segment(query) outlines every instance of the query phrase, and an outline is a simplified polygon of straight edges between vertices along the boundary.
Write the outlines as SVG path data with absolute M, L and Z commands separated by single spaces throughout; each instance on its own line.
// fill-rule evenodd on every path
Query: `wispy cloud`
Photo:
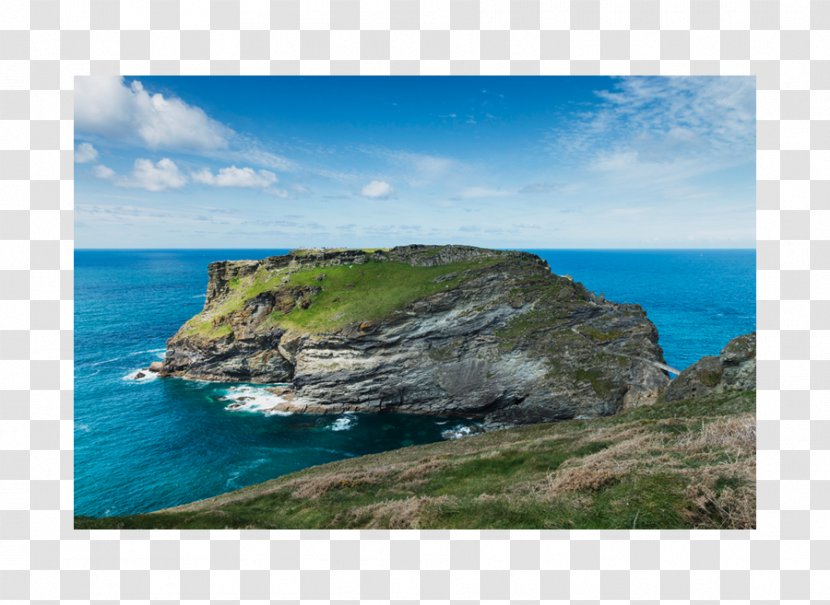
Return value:
M 518 193 L 525 195 L 546 194 L 561 192 L 567 188 L 563 183 L 542 181 L 543 182 L 533 182 L 525 185 L 518 189 Z
M 231 150 L 214 154 L 213 156 L 221 159 L 252 163 L 262 167 L 283 172 L 296 172 L 300 167 L 297 162 L 265 148 L 263 144 L 251 136 L 245 135 L 236 135 L 231 142 L 233 146 Z
M 754 157 L 755 92 L 753 79 L 748 77 L 627 77 L 618 79 L 612 89 L 596 91 L 599 104 L 591 110 L 578 113 L 576 117 L 553 130 L 551 151 L 562 161 L 586 162 L 601 171 L 629 171 L 644 164 L 687 164 L 694 158 L 700 170 L 722 168 L 724 160 L 732 164 L 751 161 Z
M 393 169 L 401 172 L 401 176 L 411 185 L 422 185 L 442 178 L 453 172 L 458 172 L 462 167 L 462 163 L 457 159 L 443 155 L 422 153 L 405 150 L 363 145 L 356 149 L 362 153 L 381 160 L 386 163 Z
M 515 190 L 502 189 L 497 187 L 477 186 L 473 186 L 462 189 L 455 199 L 478 199 L 485 198 L 508 197 L 516 194 Z
M 174 223 L 182 225 L 203 224 L 227 225 L 239 223 L 242 219 L 216 213 L 206 214 L 196 214 L 185 209 L 181 210 L 170 208 L 161 209 L 142 205 L 118 204 L 88 204 L 78 207 L 77 212 L 78 221 L 88 223 L 107 225 L 127 225 L 137 222 L 144 222 L 157 225 Z

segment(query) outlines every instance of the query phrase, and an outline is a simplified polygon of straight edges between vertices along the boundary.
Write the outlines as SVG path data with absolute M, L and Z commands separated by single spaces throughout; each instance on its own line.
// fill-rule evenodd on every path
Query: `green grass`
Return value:
M 275 289 L 280 286 L 285 276 L 285 271 L 270 272 L 261 267 L 250 276 L 232 278 L 227 285 L 230 293 L 221 303 L 211 310 L 209 316 L 202 313 L 195 316 L 185 323 L 182 329 L 185 335 L 214 339 L 220 338 L 232 333 L 232 327 L 224 321 L 232 314 L 239 311 L 248 300 L 264 292 Z
M 624 332 L 619 330 L 603 331 L 589 325 L 585 325 L 578 328 L 578 331 L 592 340 L 603 344 L 619 338 L 623 336 Z
M 599 371 L 591 369 L 580 369 L 576 370 L 575 377 L 577 380 L 589 382 L 596 394 L 601 397 L 605 397 L 614 390 L 614 384 L 603 379 L 602 375 Z
M 232 327 L 229 324 L 223 323 L 215 325 L 210 321 L 199 321 L 189 320 L 184 327 L 185 333 L 189 336 L 194 336 L 212 340 L 223 338 L 233 333 Z
M 381 319 L 415 301 L 455 287 L 475 273 L 497 264 L 502 259 L 491 257 L 430 267 L 413 266 L 399 262 L 370 260 L 364 263 L 310 268 L 291 272 L 286 270 L 269 271 L 261 267 L 252 275 L 231 280 L 228 284 L 230 294 L 215 307 L 189 320 L 184 327 L 184 335 L 218 339 L 232 331 L 224 324 L 232 315 L 240 311 L 246 302 L 264 292 L 289 293 L 303 287 L 313 292 L 308 308 L 297 306 L 286 313 L 276 308 L 262 325 L 263 329 L 275 327 L 294 328 L 313 333 L 333 332 L 350 325 Z
M 484 269 L 496 263 L 499 259 L 483 259 L 478 261 L 454 263 L 432 267 L 416 267 L 404 263 L 385 261 L 369 261 L 362 264 L 334 266 L 301 270 L 290 275 L 288 285 L 317 287 L 321 289 L 313 298 L 308 309 L 296 308 L 286 314 L 279 311 L 272 312 L 270 319 L 273 324 L 315 332 L 332 332 L 353 324 L 381 319 L 415 301 L 454 287 L 469 277 L 468 272 Z
M 716 397 L 637 408 L 606 418 L 524 426 L 456 440 L 412 447 L 326 464 L 194 504 L 151 514 L 97 519 L 76 517 L 76 528 L 308 528 L 399 527 L 442 528 L 697 528 L 748 527 L 754 525 L 754 442 L 702 447 L 694 444 L 703 427 L 726 427 L 735 422 L 754 423 L 754 393 L 732 393 Z M 705 506 L 696 495 L 698 487 L 707 489 Z

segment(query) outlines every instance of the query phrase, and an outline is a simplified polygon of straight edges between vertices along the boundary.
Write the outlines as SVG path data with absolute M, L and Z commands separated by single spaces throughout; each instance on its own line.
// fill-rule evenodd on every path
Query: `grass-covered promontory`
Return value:
M 752 528 L 755 524 L 755 392 L 732 392 L 690 400 L 667 402 L 631 409 L 611 417 L 530 425 L 322 465 L 210 499 L 155 513 L 99 519 L 76 517 L 76 528 L 625 528 Z

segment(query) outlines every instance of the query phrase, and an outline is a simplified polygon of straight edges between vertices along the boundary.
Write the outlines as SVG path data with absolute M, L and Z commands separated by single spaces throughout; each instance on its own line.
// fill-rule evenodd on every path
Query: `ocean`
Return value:
M 333 416 L 265 415 L 269 394 L 257 385 L 204 383 L 172 379 L 129 379 L 137 370 L 163 358 L 166 339 L 203 307 L 208 263 L 218 260 L 259 258 L 287 251 L 275 250 L 76 250 L 75 255 L 75 514 L 101 516 L 146 512 L 205 498 L 324 462 L 459 436 L 475 429 L 475 423 L 439 417 L 354 414 Z M 704 355 L 715 355 L 731 338 L 755 329 L 755 250 L 671 250 L 649 251 L 593 250 L 530 250 L 546 259 L 555 273 L 569 275 L 612 301 L 641 304 L 657 327 L 667 363 L 681 370 Z M 233 402 L 243 402 L 241 410 L 225 409 Z

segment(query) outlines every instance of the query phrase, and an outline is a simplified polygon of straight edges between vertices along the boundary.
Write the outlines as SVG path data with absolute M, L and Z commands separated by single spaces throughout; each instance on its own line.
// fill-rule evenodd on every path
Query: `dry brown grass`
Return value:
M 688 497 L 696 508 L 691 519 L 693 523 L 703 522 L 708 525 L 713 517 L 720 519 L 724 529 L 746 529 L 755 527 L 756 508 L 755 459 L 751 457 L 715 467 L 700 469 L 691 475 L 692 481 L 686 491 Z
M 429 479 L 432 474 L 449 465 L 447 461 L 437 458 L 431 458 L 422 462 L 414 463 L 403 462 L 381 466 L 368 466 L 362 469 L 345 472 L 340 471 L 309 477 L 288 483 L 285 487 L 293 490 L 293 497 L 300 499 L 317 499 L 333 490 L 348 490 L 358 487 L 385 484 L 397 484 L 403 489 L 414 489 Z
M 356 525 L 364 528 L 375 529 L 418 529 L 422 511 L 427 506 L 438 506 L 449 501 L 449 497 L 445 496 L 434 497 L 424 496 L 414 496 L 405 499 L 389 500 L 352 509 L 343 515 L 338 521 L 343 521 L 345 526 Z
M 728 449 L 737 454 L 750 455 L 754 456 L 756 441 L 756 420 L 751 414 L 705 422 L 699 432 L 689 432 L 678 440 L 677 444 L 685 449 L 694 450 L 710 450 L 714 448 Z
M 613 439 L 616 444 L 593 454 L 569 460 L 553 473 L 549 474 L 546 489 L 548 495 L 554 497 L 566 492 L 595 491 L 617 480 L 642 464 L 642 454 L 645 450 L 660 445 L 659 436 L 641 429 L 627 429 L 613 434 L 609 431 L 597 432 L 589 437 L 588 442 L 609 440 Z
M 433 473 L 450 465 L 446 460 L 436 458 L 426 459 L 423 463 L 411 465 L 400 472 L 398 479 L 407 483 L 419 483 L 429 478 L 432 473 Z
M 293 488 L 293 497 L 301 499 L 316 499 L 334 490 L 346 490 L 361 486 L 375 485 L 383 483 L 389 480 L 391 474 L 398 470 L 394 467 L 372 467 L 355 471 L 331 473 L 309 477 L 286 485 L 289 489 Z
M 712 517 L 721 519 L 724 528 L 750 528 L 755 526 L 755 459 L 756 425 L 754 415 L 745 415 L 704 420 L 700 427 L 677 434 L 655 431 L 662 423 L 657 423 L 651 427 L 637 426 L 624 428 L 604 427 L 585 436 L 583 442 L 612 441 L 614 445 L 598 452 L 568 461 L 548 476 L 543 491 L 548 498 L 557 498 L 567 493 L 578 495 L 596 492 L 632 473 L 645 474 L 669 470 L 686 478 L 688 482 L 687 494 L 695 512 L 690 513 L 692 524 L 699 521 L 710 526 Z

